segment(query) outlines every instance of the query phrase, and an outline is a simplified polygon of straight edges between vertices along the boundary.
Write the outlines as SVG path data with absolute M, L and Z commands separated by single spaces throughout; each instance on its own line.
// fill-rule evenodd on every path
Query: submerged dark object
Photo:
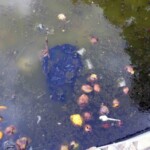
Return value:
M 65 100 L 66 92 L 74 87 L 74 84 L 78 76 L 78 74 L 82 67 L 81 57 L 80 56 L 77 52 L 77 47 L 69 44 L 64 44 L 62 45 L 58 45 L 49 49 L 47 53 L 44 53 L 44 55 L 42 58 L 42 67 L 45 74 L 47 78 L 47 81 L 50 92 L 52 96 L 52 99 L 57 100 Z

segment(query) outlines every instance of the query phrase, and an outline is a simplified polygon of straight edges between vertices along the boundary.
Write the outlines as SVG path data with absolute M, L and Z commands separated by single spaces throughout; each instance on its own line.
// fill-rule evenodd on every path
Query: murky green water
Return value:
M 82 144 L 80 148 L 82 150 L 94 145 L 103 145 L 135 133 L 144 129 L 150 126 L 149 114 L 148 112 L 149 108 L 147 100 L 149 99 L 149 37 L 149 5 L 146 0 L 142 3 L 131 3 L 127 1 L 119 1 L 115 2 L 105 1 L 99 2 L 95 1 L 86 3 L 82 2 L 72 2 L 68 0 L 63 1 L 59 0 L 32 1 L 28 0 L 22 3 L 18 0 L 12 2 L 9 0 L 6 1 L 0 0 L 0 67 L 1 71 L 0 78 L 0 105 L 4 105 L 8 106 L 8 110 L 0 114 L 6 119 L 1 125 L 2 131 L 8 125 L 13 124 L 17 127 L 19 136 L 31 136 L 33 149 L 44 150 L 57 150 L 62 143 L 68 142 L 75 140 Z M 54 34 L 48 34 L 50 48 L 56 44 L 69 43 L 83 47 L 87 49 L 86 55 L 83 58 L 83 63 L 86 58 L 90 59 L 94 67 L 92 71 L 85 68 L 81 76 L 78 80 L 75 89 L 75 93 L 72 93 L 65 103 L 57 102 L 51 102 L 45 81 L 45 77 L 42 72 L 39 54 L 41 50 L 44 46 L 45 34 L 39 32 L 35 27 L 41 23 L 50 29 L 54 29 Z M 87 108 L 80 110 L 76 103 L 77 97 L 81 94 L 80 87 L 85 82 L 87 75 L 92 72 L 97 73 L 100 79 L 99 82 L 102 87 L 102 93 L 90 96 L 90 104 Z M 90 123 L 93 128 L 93 133 L 85 133 L 82 128 L 75 127 L 71 124 L 69 119 L 71 114 L 81 113 L 87 110 L 93 112 L 94 118 Z M 108 105 L 110 109 L 110 117 L 118 118 L 123 121 L 123 127 L 112 127 L 108 129 L 102 129 L 101 123 L 98 119 L 98 113 L 99 107 L 102 102 Z M 130 89 L 130 95 L 125 96 L 117 85 L 117 78 L 124 77 L 126 81 L 127 85 Z M 136 74 L 132 76 L 125 72 L 124 66 L 131 64 L 135 67 Z M 99 38 L 98 44 L 93 45 L 88 41 L 91 34 Z M 118 98 L 121 106 L 117 109 L 112 108 L 112 100 Z M 64 13 L 68 20 L 64 22 L 57 19 L 58 13 Z M 37 125 L 37 115 L 42 117 L 41 122 Z M 136 18 L 136 23 L 132 21 L 132 17 Z M 142 10 L 137 13 L 137 8 Z M 13 100 L 13 94 L 17 96 Z M 139 111 L 139 108 L 147 111 Z M 125 9 L 122 5 L 126 5 Z M 61 125 L 57 125 L 60 121 Z

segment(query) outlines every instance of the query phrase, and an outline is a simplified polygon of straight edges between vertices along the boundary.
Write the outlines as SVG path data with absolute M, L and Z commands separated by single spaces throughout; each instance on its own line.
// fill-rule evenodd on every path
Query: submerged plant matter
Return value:
M 70 116 L 70 119 L 72 123 L 76 126 L 77 126 L 81 127 L 83 124 L 83 119 L 80 114 L 74 114 Z

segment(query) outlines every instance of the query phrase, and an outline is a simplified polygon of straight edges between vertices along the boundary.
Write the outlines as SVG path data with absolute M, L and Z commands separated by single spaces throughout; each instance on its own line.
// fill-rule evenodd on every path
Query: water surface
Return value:
M 82 143 L 80 149 L 84 150 L 89 147 L 95 145 L 104 145 L 140 131 L 141 131 L 150 126 L 149 112 L 139 111 L 139 105 L 133 101 L 133 98 L 129 95 L 123 94 L 122 89 L 117 87 L 117 79 L 121 77 L 125 78 L 128 87 L 132 90 L 135 78 L 129 74 L 124 69 L 126 65 L 134 65 L 133 57 L 131 57 L 127 51 L 129 47 L 129 41 L 124 35 L 125 30 L 120 26 L 113 25 L 111 18 L 109 22 L 106 16 L 106 10 L 98 5 L 94 3 L 87 4 L 82 2 L 73 3 L 68 0 L 35 1 L 28 0 L 22 3 L 18 0 L 12 1 L 0 1 L 1 10 L 0 11 L 0 67 L 1 71 L 0 78 L 0 104 L 8 106 L 8 110 L 0 114 L 6 119 L 1 125 L 2 131 L 7 125 L 14 124 L 18 130 L 18 136 L 29 136 L 32 140 L 31 146 L 36 150 L 47 149 L 57 150 L 62 143 L 68 143 L 74 140 Z M 69 43 L 76 45 L 81 48 L 84 47 L 87 51 L 83 59 L 83 64 L 87 58 L 90 59 L 94 67 L 93 70 L 88 70 L 86 65 L 81 75 L 77 80 L 74 93 L 71 93 L 65 103 L 51 101 L 47 87 L 44 74 L 42 72 L 39 54 L 41 50 L 44 46 L 45 34 L 40 32 L 36 28 L 36 26 L 41 23 L 50 29 L 54 30 L 54 34 L 48 34 L 50 48 L 51 47 L 58 44 Z M 99 82 L 102 87 L 102 92 L 99 94 L 94 94 L 90 95 L 90 103 L 88 107 L 82 110 L 78 106 L 76 101 L 82 92 L 80 90 L 81 85 L 85 83 L 88 74 L 95 73 L 99 76 Z M 71 114 L 79 113 L 81 114 L 87 110 L 92 112 L 94 117 L 90 123 L 93 128 L 93 133 L 85 133 L 82 128 L 74 127 L 69 120 Z M 102 102 L 109 106 L 110 112 L 109 116 L 112 117 L 121 119 L 123 123 L 122 127 L 116 127 L 114 126 L 108 129 L 103 129 L 101 126 L 101 122 L 98 118 L 98 112 L 100 105 Z M 116 109 L 112 108 L 112 101 L 114 98 L 118 98 L 120 102 L 120 107 Z M 90 36 L 95 36 L 99 38 L 99 42 L 93 46 L 89 40 Z M 64 22 L 57 19 L 58 13 L 64 13 L 68 20 Z M 42 118 L 41 122 L 37 125 L 37 116 L 41 116 Z M 59 121 L 62 125 L 57 125 Z M 17 96 L 13 99 L 14 94 Z

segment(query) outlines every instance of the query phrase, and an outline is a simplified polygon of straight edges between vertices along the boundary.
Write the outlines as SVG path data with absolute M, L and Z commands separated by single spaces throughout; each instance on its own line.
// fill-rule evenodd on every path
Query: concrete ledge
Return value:
M 150 131 L 147 132 L 137 136 L 121 142 L 111 144 L 100 147 L 92 147 L 86 150 L 150 150 Z

